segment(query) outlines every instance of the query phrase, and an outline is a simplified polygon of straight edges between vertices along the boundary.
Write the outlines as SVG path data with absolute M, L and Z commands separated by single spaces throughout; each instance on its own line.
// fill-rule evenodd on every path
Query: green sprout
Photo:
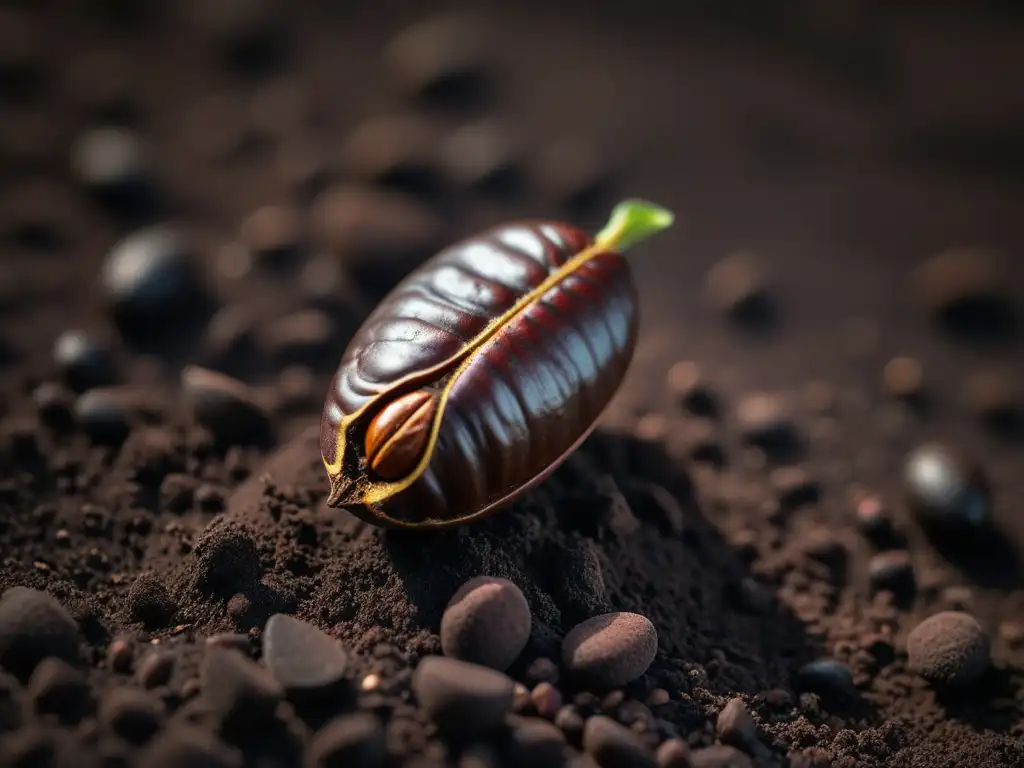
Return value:
M 674 221 L 674 215 L 666 209 L 655 204 L 641 200 L 634 199 L 621 202 L 615 207 L 607 224 L 596 237 L 596 242 L 602 246 L 622 251 L 654 234 L 671 226 Z

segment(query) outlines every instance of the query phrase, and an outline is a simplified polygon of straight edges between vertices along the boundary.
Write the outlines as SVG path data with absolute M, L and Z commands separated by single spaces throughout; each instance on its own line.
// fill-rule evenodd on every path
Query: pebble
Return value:
M 601 715 L 596 715 L 587 719 L 583 735 L 583 749 L 602 768 L 634 768 L 655 767 L 654 757 L 647 746 L 636 733 L 608 717 Z
M 32 395 L 33 405 L 42 423 L 53 428 L 62 428 L 67 426 L 71 423 L 72 417 L 73 397 L 63 386 L 54 382 L 43 382 L 34 389 Z
M 658 768 L 692 768 L 692 751 L 686 741 L 678 738 L 670 738 L 661 743 L 655 752 L 655 762 Z
M 132 664 L 134 660 L 134 650 L 130 641 L 124 638 L 117 638 L 110 643 L 107 652 L 107 660 L 108 668 L 114 672 L 120 674 L 127 674 L 131 669 Z
M 819 499 L 821 490 L 820 485 L 809 473 L 805 468 L 793 466 L 778 467 L 770 473 L 769 479 L 781 507 L 786 510 L 793 510 L 803 506 L 816 503 Z
M 960 451 L 950 446 L 937 443 L 927 443 L 911 451 L 904 465 L 904 481 L 910 504 L 923 521 L 937 528 L 962 532 L 980 529 L 988 525 L 991 519 L 991 499 L 987 481 L 979 465 Z
M 512 764 L 519 766 L 537 766 L 537 768 L 560 768 L 565 764 L 566 740 L 562 732 L 548 721 L 537 718 L 517 718 L 509 718 L 511 727 L 509 750 Z
M 708 381 L 705 374 L 697 363 L 685 360 L 674 363 L 667 373 L 666 380 L 670 394 L 687 410 L 696 415 L 710 418 L 718 414 L 718 397 Z
M 144 572 L 134 580 L 125 598 L 124 605 L 131 620 L 143 623 L 147 629 L 158 629 L 172 624 L 177 608 L 166 585 L 154 573 Z
M 26 685 L 25 696 L 37 715 L 56 715 L 64 724 L 75 724 L 90 712 L 93 704 L 91 686 L 83 673 L 63 660 L 55 657 L 48 657 L 39 662 Z
M 912 400 L 920 398 L 924 392 L 924 378 L 921 365 L 916 359 L 909 357 L 897 357 L 890 360 L 883 369 L 883 383 L 888 393 L 893 397 L 905 400 Z
M 158 734 L 138 757 L 138 764 L 153 768 L 185 768 L 190 765 L 199 768 L 241 768 L 244 764 L 241 753 L 225 744 L 213 733 L 205 729 L 189 725 L 177 724 Z
M 504 671 L 515 661 L 529 640 L 532 623 L 530 608 L 520 588 L 507 579 L 485 576 L 478 576 L 466 582 L 449 601 L 441 619 L 440 634 L 442 650 L 448 656 Z
M 19 678 L 23 682 L 28 679 L 38 664 L 45 658 L 55 658 L 76 663 L 80 657 L 80 635 L 78 625 L 58 601 L 45 592 L 24 587 L 14 587 L 5 591 L 0 601 L 0 667 Z
M 709 271 L 705 279 L 705 291 L 712 308 L 744 324 L 758 324 L 766 318 L 770 301 L 767 286 L 761 269 L 760 260 L 753 254 L 745 252 L 738 252 L 729 255 L 717 262 Z
M 278 705 L 284 697 L 284 691 L 267 671 L 237 651 L 214 647 L 206 649 L 200 671 L 200 676 L 203 699 L 208 702 L 226 730 L 241 733 L 251 729 L 265 726 L 273 720 Z
M 854 520 L 859 531 L 867 538 L 876 544 L 889 541 L 896 532 L 888 509 L 879 496 L 867 495 L 855 501 Z
M 345 768 L 355 765 L 368 768 L 385 765 L 389 759 L 384 729 L 376 716 L 369 713 L 357 713 L 340 717 L 330 721 L 316 732 L 309 746 L 309 756 L 311 765 L 317 768 Z
M 899 596 L 907 596 L 915 590 L 915 579 L 913 566 L 909 552 L 905 550 L 891 550 L 874 555 L 869 562 L 868 567 L 869 580 L 872 592 L 887 590 Z
M 441 173 L 438 152 L 439 136 L 436 127 L 428 121 L 409 115 L 383 115 L 371 118 L 358 125 L 345 139 L 340 150 L 341 171 L 349 178 L 362 183 L 377 185 L 414 194 L 434 194 L 441 186 Z
M 249 636 L 245 634 L 225 632 L 221 632 L 210 636 L 205 639 L 205 643 L 206 647 L 215 647 L 227 650 L 234 650 L 248 656 L 251 652 L 251 644 Z
M 518 189 L 521 173 L 521 162 L 518 152 L 504 127 L 492 121 L 485 121 L 464 126 L 451 133 L 441 146 L 440 159 L 444 173 L 456 187 L 470 190 L 485 195 L 501 195 L 510 193 Z
M 981 248 L 954 248 L 935 254 L 920 265 L 912 276 L 915 291 L 925 310 L 934 317 L 955 323 L 971 320 L 968 316 L 981 305 L 1001 303 L 1008 300 L 1006 294 L 1006 279 L 1003 261 L 994 252 Z
M 100 272 L 103 290 L 117 320 L 124 327 L 129 328 L 136 322 L 160 322 L 180 313 L 183 307 L 191 302 L 198 294 L 198 280 L 194 265 L 191 245 L 182 233 L 170 227 L 158 226 L 138 231 L 126 237 L 109 252 Z
M 444 246 L 444 227 L 436 214 L 413 198 L 399 194 L 351 184 L 329 187 L 314 202 L 314 226 L 328 249 L 339 256 L 349 268 L 357 285 L 378 297 L 390 290 L 405 274 Z
M 579 680 L 585 680 L 594 686 L 602 688 L 617 688 L 635 680 L 644 674 L 656 655 L 658 644 L 657 632 L 649 620 L 636 613 L 618 612 L 592 617 L 573 628 L 563 640 L 563 663 L 566 669 Z
M 278 368 L 294 364 L 303 364 L 322 369 L 325 363 L 333 364 L 334 354 L 336 350 L 336 330 L 334 321 L 328 314 L 316 309 L 307 309 L 278 318 L 262 330 L 260 340 L 269 357 Z
M 208 365 L 219 370 L 236 366 L 244 366 L 254 355 L 255 343 L 254 324 L 250 312 L 247 308 L 237 304 L 230 304 L 219 309 L 210 319 L 205 328 L 200 344 L 202 360 Z
M 604 152 L 590 140 L 580 137 L 564 137 L 553 141 L 541 148 L 531 166 L 531 174 L 540 195 L 555 205 L 574 211 L 592 209 L 603 199 L 611 183 L 611 175 Z
M 135 677 L 143 688 L 152 689 L 165 685 L 170 681 L 174 671 L 176 660 L 172 653 L 160 650 L 152 650 L 145 655 L 136 668 Z
M 164 706 L 161 701 L 142 690 L 132 687 L 118 687 L 108 690 L 102 697 L 99 712 L 99 721 L 103 726 L 127 741 L 134 744 L 144 743 L 153 737 L 162 726 L 165 716 Z
M 811 662 L 798 669 L 794 679 L 795 687 L 799 690 L 818 694 L 824 696 L 834 696 L 841 697 L 850 695 L 855 691 L 852 674 L 847 666 L 838 660 L 830 659 L 820 659 Z
M 220 438 L 232 440 L 264 439 L 271 431 L 270 416 L 256 400 L 254 393 L 243 383 L 225 375 L 196 366 L 187 366 L 181 373 L 181 383 L 183 396 L 197 420 Z
M 421 661 L 413 675 L 413 690 L 427 714 L 447 737 L 467 742 L 499 728 L 513 703 L 514 684 L 506 675 L 492 669 L 446 657 L 430 656 Z
M 132 216 L 146 216 L 156 211 L 156 189 L 147 163 L 142 139 L 129 129 L 121 127 L 100 127 L 87 130 L 75 140 L 71 153 L 71 164 L 74 173 L 82 185 L 96 197 L 98 201 L 116 213 Z
M 172 473 L 164 477 L 161 483 L 158 495 L 160 508 L 175 514 L 181 514 L 191 509 L 193 504 L 196 485 L 196 479 L 183 473 Z
M 754 763 L 748 756 L 736 748 L 725 745 L 715 745 L 694 751 L 691 758 L 692 768 L 754 768 Z
M 990 661 L 990 650 L 988 637 L 976 620 L 969 614 L 956 611 L 946 611 L 934 615 L 921 622 L 909 634 L 907 640 L 908 666 L 933 684 L 952 686 L 968 685 L 977 681 L 988 668 Z
M 736 697 L 729 700 L 718 716 L 716 723 L 716 731 L 720 741 L 724 744 L 749 752 L 760 746 L 757 733 L 757 725 L 741 698 Z
M 481 20 L 468 15 L 451 14 L 428 17 L 401 31 L 387 46 L 384 53 L 384 66 L 397 90 L 408 98 L 424 103 L 461 107 L 475 105 L 487 96 L 490 79 L 490 66 L 487 54 L 486 33 Z
M 552 660 L 546 657 L 539 657 L 531 662 L 526 671 L 526 680 L 533 683 L 547 682 L 553 684 L 558 682 L 560 675 L 558 665 Z
M 95 443 L 117 444 L 123 441 L 130 431 L 132 418 L 119 388 L 103 388 L 89 390 L 78 397 L 75 402 L 74 409 L 75 420 L 80 429 Z
M 562 694 L 550 683 L 542 682 L 531 691 L 530 696 L 538 715 L 549 720 L 553 719 L 561 708 L 563 703 Z
M 117 376 L 113 354 L 108 346 L 83 331 L 71 330 L 62 333 L 56 340 L 53 350 L 54 361 L 62 377 L 74 391 L 80 393 L 93 388 L 108 386 L 115 383 Z
M 321 696 L 333 692 L 344 679 L 349 664 L 348 653 L 338 642 L 310 623 L 285 614 L 274 614 L 266 623 L 263 634 L 263 661 L 267 668 L 290 697 L 308 698 Z
M 293 260 L 301 253 L 305 238 L 304 223 L 298 211 L 290 207 L 281 205 L 266 205 L 255 210 L 240 225 L 239 239 L 253 255 L 258 263 L 269 266 L 281 266 Z
M 737 404 L 735 414 L 737 425 L 743 437 L 747 442 L 763 447 L 770 447 L 791 442 L 795 439 L 796 428 L 791 409 L 782 396 L 764 392 L 755 392 L 744 396 Z
M 582 737 L 585 724 L 584 718 L 575 706 L 571 705 L 566 705 L 559 710 L 554 719 L 554 725 L 560 729 L 565 735 L 568 741 L 577 746 L 582 743 Z
M 1002 426 L 1018 426 L 1024 416 L 1024 400 L 1014 377 L 1006 371 L 994 369 L 982 370 L 971 373 L 967 380 L 964 389 L 964 401 L 967 408 L 986 424 L 997 427 Z

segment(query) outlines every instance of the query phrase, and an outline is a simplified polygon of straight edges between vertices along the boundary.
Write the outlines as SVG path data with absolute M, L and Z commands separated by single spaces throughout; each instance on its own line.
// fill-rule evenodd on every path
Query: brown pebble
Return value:
M 144 688 L 153 688 L 165 685 L 170 681 L 175 665 L 175 657 L 170 653 L 158 650 L 150 652 L 138 663 L 135 677 Z
M 304 223 L 298 212 L 291 207 L 280 205 L 267 205 L 257 209 L 246 218 L 241 225 L 239 235 L 241 242 L 247 246 L 259 262 L 272 265 L 284 263 L 295 257 L 301 249 L 304 238 Z
M 738 252 L 729 255 L 717 262 L 708 272 L 705 281 L 705 293 L 712 308 L 733 318 L 744 322 L 760 319 L 768 299 L 767 289 L 761 269 L 760 260 L 754 253 Z
M 107 657 L 108 666 L 113 671 L 120 674 L 126 674 L 130 671 L 134 656 L 134 650 L 130 642 L 123 638 L 118 638 L 113 641 L 108 648 Z
M 994 369 L 976 371 L 969 376 L 965 384 L 964 401 L 967 408 L 979 418 L 989 423 L 1008 422 L 1021 417 L 1024 406 L 1021 395 L 1021 391 L 1014 378 L 1006 371 Z
M 667 374 L 666 379 L 670 394 L 685 408 L 696 415 L 705 416 L 715 416 L 718 410 L 717 398 L 704 373 L 697 363 L 690 361 L 678 361 L 672 365 Z
M 803 467 L 788 466 L 790 467 L 780 467 L 772 471 L 770 475 L 770 481 L 781 506 L 786 509 L 793 509 L 816 502 L 820 495 L 820 485 Z
M 663 688 L 656 688 L 651 690 L 647 698 L 647 706 L 654 708 L 668 704 L 671 700 L 669 692 Z
M 542 682 L 535 687 L 530 695 L 533 703 L 538 715 L 547 719 L 553 719 L 562 706 L 563 702 L 561 693 L 551 684 L 546 682 Z
M 1000 623 L 998 632 L 1001 639 L 1012 649 L 1018 649 L 1024 647 L 1024 621 L 1015 619 L 1007 619 Z
M 691 760 L 693 768 L 754 768 L 754 763 L 748 756 L 736 748 L 725 745 L 714 745 L 697 750 L 692 753 Z
M 492 669 L 445 657 L 429 656 L 419 663 L 413 677 L 413 689 L 422 707 L 442 732 L 451 737 L 469 741 L 493 731 L 502 724 L 513 703 L 515 684 L 505 675 Z
M 716 723 L 716 731 L 720 740 L 724 744 L 748 751 L 759 745 L 757 738 L 757 726 L 741 698 L 731 698 L 718 715 Z
M 633 613 L 619 612 L 596 616 L 578 625 L 570 631 L 563 641 L 563 664 L 572 675 L 594 686 L 602 688 L 616 688 L 627 684 L 644 674 L 656 655 L 658 644 L 657 631 L 646 617 Z
M 653 768 L 655 764 L 653 756 L 647 746 L 634 732 L 606 716 L 596 715 L 586 721 L 583 736 L 583 748 L 601 768 Z
M 1006 286 L 1002 260 L 993 252 L 983 248 L 955 248 L 935 254 L 920 265 L 913 274 L 915 292 L 927 311 L 936 315 L 954 311 L 969 302 L 1003 295 Z
M 534 683 L 548 682 L 554 685 L 558 682 L 560 675 L 558 665 L 552 660 L 546 657 L 540 657 L 531 662 L 526 671 L 526 679 Z
M 665 741 L 659 746 L 655 754 L 655 761 L 658 768 L 692 768 L 692 752 L 687 742 L 677 738 L 672 738 Z
M 451 133 L 441 146 L 440 157 L 444 173 L 456 187 L 463 188 L 483 194 L 502 194 L 514 191 L 519 181 L 521 167 L 520 154 L 506 127 L 494 121 L 485 121 L 464 126 Z
M 989 666 L 989 641 L 984 631 L 972 616 L 963 612 L 945 611 L 934 615 L 924 620 L 910 632 L 907 638 L 908 666 L 932 683 L 943 685 L 968 685 L 978 680 Z
M 349 177 L 359 182 L 382 185 L 416 193 L 436 191 L 439 184 L 440 170 L 436 148 L 439 142 L 438 130 L 431 122 L 408 115 L 388 115 L 369 119 L 356 127 L 345 140 L 340 151 L 341 170 Z
M 890 360 L 885 366 L 883 372 L 883 382 L 888 393 L 894 397 L 907 400 L 921 397 L 924 389 L 924 383 L 922 367 L 916 359 L 909 357 L 897 357 Z
M 501 670 L 507 669 L 520 654 L 529 638 L 532 624 L 529 606 L 520 588 L 506 579 L 484 576 L 479 576 L 465 583 L 450 600 L 441 619 L 440 633 L 442 649 L 446 655 Z
M 745 395 L 737 404 L 735 414 L 738 427 L 746 440 L 757 445 L 771 445 L 778 442 L 792 439 L 795 429 L 793 415 L 786 400 L 780 395 L 764 392 L 756 392 Z

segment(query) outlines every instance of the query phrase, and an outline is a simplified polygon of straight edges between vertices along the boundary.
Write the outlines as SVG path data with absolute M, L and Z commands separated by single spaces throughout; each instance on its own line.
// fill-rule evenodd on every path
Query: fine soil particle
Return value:
M 0 764 L 16 766 L 515 766 L 602 765 L 928 768 L 1023 765 L 1024 632 L 1021 497 L 1020 299 L 1018 142 L 1004 145 L 985 115 L 956 107 L 976 90 L 950 87 L 941 64 L 970 62 L 973 83 L 1021 69 L 1008 60 L 978 78 L 989 39 L 1020 36 L 1008 15 L 950 32 L 924 7 L 822 14 L 806 2 L 784 10 L 687 3 L 678 26 L 657 5 L 511 4 L 478 17 L 424 16 L 416 3 L 375 4 L 354 14 L 325 4 L 107 2 L 53 12 L 28 2 L 3 10 L 0 32 Z M 316 428 L 333 369 L 357 326 L 407 272 L 444 246 L 504 220 L 558 218 L 597 232 L 615 196 L 649 195 L 675 211 L 680 225 L 628 255 L 644 317 L 630 376 L 596 431 L 546 482 L 491 517 L 455 531 L 420 535 L 374 529 L 324 504 L 327 488 Z M 957 170 L 898 141 L 908 121 L 957 148 L 981 142 L 998 162 Z M 840 28 L 872 50 L 836 51 Z

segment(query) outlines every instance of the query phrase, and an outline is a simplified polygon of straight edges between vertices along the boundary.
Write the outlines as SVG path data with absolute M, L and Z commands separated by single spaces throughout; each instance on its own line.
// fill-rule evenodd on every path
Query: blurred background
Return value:
M 542 3 L 285 2 L 254 0 L 163 2 L 5 2 L 0 15 L 0 410 L 11 413 L 69 395 L 36 386 L 59 377 L 72 394 L 110 383 L 175 391 L 181 366 L 193 362 L 240 378 L 279 416 L 286 432 L 318 413 L 325 385 L 350 334 L 378 298 L 418 262 L 455 238 L 518 216 L 566 219 L 596 230 L 618 198 L 640 195 L 674 209 L 677 227 L 630 255 L 642 297 L 644 328 L 632 379 L 611 418 L 635 419 L 664 389 L 662 374 L 680 356 L 706 362 L 725 389 L 796 387 L 820 379 L 863 381 L 869 393 L 888 386 L 880 373 L 887 359 L 912 352 L 922 370 L 949 369 L 949 396 L 960 397 L 964 365 L 1017 360 L 1015 301 L 1024 287 L 1019 249 L 1024 161 L 1023 14 L 1019 4 L 840 0 Z M 935 319 L 954 322 L 939 334 L 930 332 Z M 862 388 L 852 407 L 869 408 Z

